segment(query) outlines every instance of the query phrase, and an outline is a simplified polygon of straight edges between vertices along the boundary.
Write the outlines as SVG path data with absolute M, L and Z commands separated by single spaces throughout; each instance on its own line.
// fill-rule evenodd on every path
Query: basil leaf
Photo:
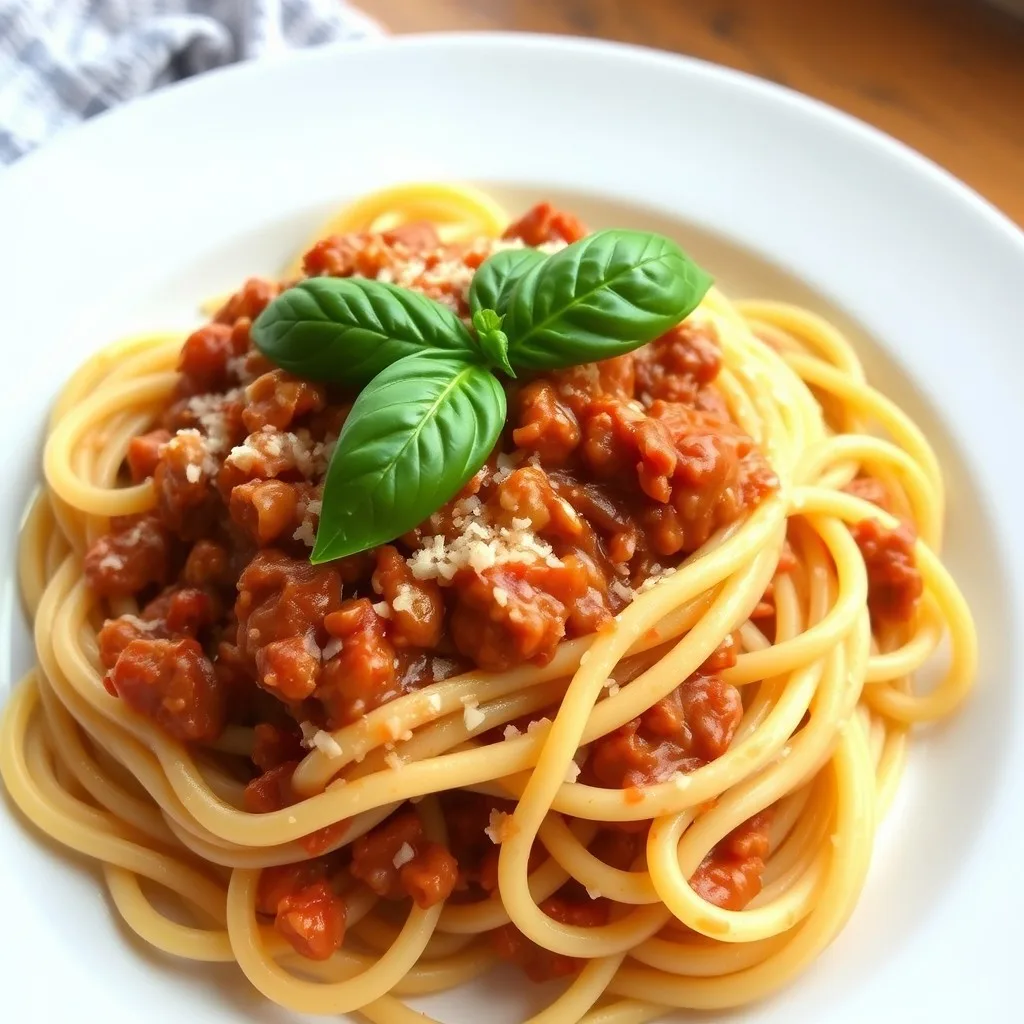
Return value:
M 326 476 L 319 527 L 311 560 L 314 565 L 360 552 L 404 534 L 452 498 L 485 462 L 504 425 L 507 403 L 500 383 L 484 366 L 452 355 L 432 352 L 406 357 L 383 370 L 358 396 L 341 433 Z
M 521 370 L 557 368 L 609 358 L 633 350 L 661 335 L 694 311 L 713 280 L 684 254 L 677 244 L 659 234 L 621 230 L 606 230 L 595 233 L 546 258 L 518 280 L 509 299 L 503 328 L 508 337 L 510 362 Z
M 431 348 L 469 354 L 476 350 L 468 331 L 456 314 L 421 294 L 383 282 L 361 278 L 316 277 L 305 280 L 276 297 L 252 324 L 251 337 L 258 350 L 277 366 L 308 379 L 364 386 L 386 367 L 404 357 Z
M 531 248 L 501 250 L 491 256 L 480 265 L 471 282 L 469 293 L 469 306 L 474 314 L 482 309 L 489 308 L 502 315 L 514 286 L 525 273 L 545 261 L 548 255 Z
M 514 378 L 516 375 L 508 359 L 508 338 L 500 328 L 504 318 L 491 309 L 482 309 L 473 314 L 472 321 L 477 333 L 480 348 L 492 367 L 499 369 Z

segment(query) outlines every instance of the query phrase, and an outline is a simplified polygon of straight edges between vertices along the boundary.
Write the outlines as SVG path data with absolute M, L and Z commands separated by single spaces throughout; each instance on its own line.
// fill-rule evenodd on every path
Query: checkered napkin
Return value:
M 0 0 L 0 165 L 14 161 L 56 131 L 165 84 L 230 63 L 294 48 L 375 36 L 382 31 L 373 20 L 341 0 Z

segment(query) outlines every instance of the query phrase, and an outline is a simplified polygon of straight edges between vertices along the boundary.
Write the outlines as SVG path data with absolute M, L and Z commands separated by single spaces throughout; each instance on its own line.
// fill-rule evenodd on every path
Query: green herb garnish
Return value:
M 409 531 L 455 495 L 485 462 L 505 425 L 505 394 L 495 374 L 558 368 L 615 357 L 654 340 L 694 311 L 712 280 L 667 237 L 645 232 L 606 229 L 548 256 L 532 248 L 500 251 L 482 263 L 468 290 L 473 332 L 447 308 L 415 292 L 371 279 L 319 277 L 306 280 L 278 295 L 255 321 L 250 332 L 254 344 L 272 363 L 308 379 L 344 383 L 362 389 L 344 425 L 328 469 L 312 563 L 322 563 L 367 550 Z

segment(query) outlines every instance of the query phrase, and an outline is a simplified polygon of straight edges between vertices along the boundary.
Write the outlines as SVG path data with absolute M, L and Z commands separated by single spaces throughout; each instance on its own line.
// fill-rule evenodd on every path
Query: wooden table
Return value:
M 657 46 L 754 73 L 823 100 L 883 129 L 940 163 L 1024 226 L 1024 22 L 975 0 L 355 0 L 394 32 L 497 29 L 575 34 Z

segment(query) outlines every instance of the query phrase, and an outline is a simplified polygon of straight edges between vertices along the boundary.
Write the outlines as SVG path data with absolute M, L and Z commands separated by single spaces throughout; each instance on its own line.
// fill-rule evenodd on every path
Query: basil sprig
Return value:
M 378 373 L 404 357 L 435 349 L 471 356 L 476 347 L 464 323 L 449 309 L 416 292 L 372 279 L 317 277 L 305 280 L 281 293 L 260 315 L 251 330 L 256 346 L 270 361 L 293 374 L 313 380 L 346 383 L 359 386 L 369 383 Z
M 483 364 L 430 349 L 396 362 L 379 373 L 360 393 L 350 413 L 332 457 L 325 482 L 320 523 L 311 560 L 317 564 L 377 546 L 414 528 L 455 494 L 483 464 L 497 440 L 505 421 L 506 403 L 501 383 Z
M 623 355 L 653 340 L 691 314 L 713 282 L 673 241 L 654 233 L 606 229 L 548 255 L 531 248 L 501 250 L 484 262 L 473 277 L 468 294 L 472 330 L 446 307 L 418 293 L 372 279 L 319 277 L 305 280 L 276 297 L 251 326 L 252 342 L 271 362 L 301 377 L 362 388 L 340 435 L 325 480 L 319 525 L 311 562 L 322 563 L 367 550 L 407 532 L 456 495 L 485 462 L 501 434 L 506 414 L 505 392 L 495 374 L 554 369 Z

